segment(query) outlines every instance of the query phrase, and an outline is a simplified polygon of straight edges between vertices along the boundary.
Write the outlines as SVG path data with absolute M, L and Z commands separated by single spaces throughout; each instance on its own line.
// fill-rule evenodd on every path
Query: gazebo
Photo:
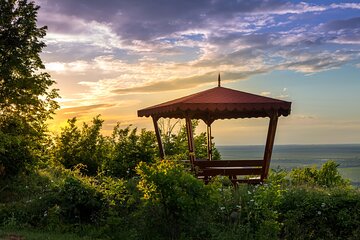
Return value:
M 191 166 L 199 178 L 207 180 L 213 176 L 220 175 L 228 176 L 234 182 L 259 183 L 266 179 L 268 174 L 278 119 L 281 116 L 289 116 L 291 109 L 291 102 L 271 98 L 226 88 L 221 86 L 220 73 L 218 79 L 218 86 L 210 89 L 150 107 L 138 110 L 138 117 L 152 117 L 159 148 L 160 156 L 163 160 L 165 155 L 158 123 L 159 118 L 176 118 L 185 119 L 186 125 L 188 143 L 189 155 Z M 248 118 L 258 118 L 261 117 L 266 117 L 270 118 L 263 160 L 212 160 L 211 124 L 217 119 Z M 196 159 L 191 119 L 199 119 L 203 120 L 207 127 L 207 139 L 208 157 L 206 160 L 202 159 Z

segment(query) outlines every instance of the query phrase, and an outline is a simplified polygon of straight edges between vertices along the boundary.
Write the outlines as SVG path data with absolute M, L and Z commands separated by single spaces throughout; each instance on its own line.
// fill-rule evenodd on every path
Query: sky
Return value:
M 55 131 L 66 124 L 66 120 L 75 116 L 81 121 L 89 121 L 99 113 L 105 121 L 103 127 L 106 134 L 119 122 L 124 128 L 130 124 L 139 128 L 153 129 L 151 118 L 137 118 L 137 110 L 217 86 L 217 75 L 221 72 L 222 86 L 293 102 L 291 116 L 280 118 L 275 144 L 315 144 L 360 143 L 360 3 L 356 1 L 327 1 L 229 0 L 200 0 L 192 1 L 154 0 L 104 0 L 35 0 L 40 7 L 37 26 L 48 26 L 48 31 L 44 40 L 47 45 L 41 56 L 48 72 L 57 83 L 62 98 L 58 100 L 61 106 L 49 128 Z M 216 145 L 265 144 L 268 118 L 219 120 L 212 125 Z M 205 131 L 205 125 L 200 125 L 198 131 Z

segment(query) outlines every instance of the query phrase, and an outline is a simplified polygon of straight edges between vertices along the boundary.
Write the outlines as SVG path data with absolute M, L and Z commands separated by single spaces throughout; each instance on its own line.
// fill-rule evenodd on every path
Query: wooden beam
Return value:
M 157 118 L 153 116 L 152 116 L 155 132 L 159 148 L 159 153 L 160 159 L 162 159 L 163 160 L 165 156 L 164 150 L 162 142 L 161 135 L 158 125 L 158 118 Z
M 193 169 L 194 165 L 194 162 L 196 158 L 195 157 L 195 149 L 193 135 L 192 125 L 191 120 L 190 118 L 186 118 L 186 123 L 187 137 L 188 141 L 189 155 L 190 161 Z
M 263 160 L 215 160 L 211 161 L 201 160 L 197 160 L 193 163 L 200 168 L 213 167 L 262 167 L 263 165 Z
M 212 140 L 211 129 L 211 125 L 207 125 L 207 146 L 208 160 L 210 160 L 211 162 L 212 158 Z
M 271 157 L 274 143 L 275 136 L 277 125 L 278 119 L 278 115 L 276 111 L 270 118 L 268 131 L 265 149 L 264 156 L 263 167 L 263 171 L 261 176 L 261 180 L 262 180 L 266 179 L 268 175 Z

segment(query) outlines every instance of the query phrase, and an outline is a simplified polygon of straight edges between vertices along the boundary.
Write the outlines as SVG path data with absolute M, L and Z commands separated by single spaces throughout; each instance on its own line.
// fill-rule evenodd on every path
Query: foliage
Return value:
M 158 148 L 155 134 L 151 131 L 147 131 L 143 128 L 139 133 L 137 128 L 133 128 L 129 126 L 122 129 L 118 123 L 114 128 L 111 137 L 106 137 L 101 134 L 103 120 L 98 116 L 92 120 L 91 126 L 83 122 L 82 128 L 77 127 L 77 118 L 68 119 L 68 125 L 64 127 L 56 140 L 55 157 L 59 162 L 67 168 L 73 168 L 78 164 L 82 164 L 86 166 L 83 170 L 86 174 L 94 176 L 102 171 L 105 175 L 116 177 L 129 179 L 135 176 L 135 167 L 141 162 L 153 163 L 158 157 Z M 185 126 L 181 126 L 180 131 L 176 134 L 169 132 L 163 136 L 165 143 L 165 150 L 171 159 L 188 159 L 188 152 L 186 131 Z M 196 153 L 198 158 L 207 158 L 207 154 L 206 133 L 201 133 L 195 137 Z M 220 159 L 220 155 L 217 149 L 213 146 L 213 159 Z M 194 130 L 198 122 L 194 120 Z
M 32 143 L 32 139 L 30 137 L 23 133 L 25 127 L 19 119 L 15 117 L 11 117 L 11 119 L 8 115 L 6 121 L 4 118 L 6 117 L 1 116 L 0 119 L 0 178 L 7 176 L 13 176 L 24 170 L 28 166 L 36 161 L 36 156 L 34 153 L 34 147 L 37 145 Z
M 60 186 L 58 194 L 58 205 L 61 213 L 66 221 L 68 221 L 71 223 L 94 223 L 100 217 L 99 213 L 102 207 L 101 196 L 97 190 L 94 185 L 86 181 L 82 181 L 78 178 L 74 176 L 67 176 L 64 180 L 63 186 Z
M 214 204 L 214 192 L 212 186 L 205 186 L 204 183 L 198 180 L 192 175 L 184 170 L 183 166 L 173 161 L 163 160 L 153 164 L 140 163 L 136 169 L 140 177 L 138 187 L 143 194 L 142 199 L 147 212 L 146 217 L 151 217 L 151 221 L 147 220 L 146 225 L 148 231 L 152 229 L 157 229 L 159 235 L 167 239 L 175 239 L 179 238 L 180 234 L 185 235 L 192 231 L 195 233 L 195 229 L 199 230 L 199 221 L 202 214 Z M 203 232 L 197 232 L 197 234 L 206 234 Z M 196 229 L 188 227 L 191 226 Z
M 82 164 L 86 166 L 83 170 L 90 175 L 95 175 L 101 166 L 103 160 L 104 162 L 108 156 L 109 149 L 106 138 L 102 136 L 100 132 L 103 121 L 97 116 L 92 121 L 92 125 L 85 124 L 84 122 L 81 130 L 76 125 L 77 118 L 69 119 L 68 122 L 68 126 L 62 129 L 61 133 L 57 140 L 57 145 L 56 158 L 67 168 L 73 168 L 78 164 Z
M 110 140 L 111 150 L 111 157 L 106 161 L 104 161 L 103 166 L 104 171 L 109 175 L 117 177 L 130 178 L 135 175 L 135 168 L 141 161 L 149 163 L 154 162 L 158 155 L 158 149 L 155 135 L 153 132 L 142 129 L 138 135 L 137 128 L 131 129 L 131 125 L 121 130 L 119 123 L 114 129 Z
M 58 106 L 54 99 L 58 97 L 57 90 L 48 90 L 55 83 L 46 72 L 42 72 L 44 66 L 40 58 L 40 54 L 45 45 L 42 39 L 46 33 L 46 27 L 38 28 L 36 24 L 38 7 L 32 2 L 25 0 L 0 0 L 0 117 L 0 134 L 2 138 L 0 142 L 0 176 L 12 176 L 20 172 L 32 163 L 34 165 L 34 161 L 39 155 L 39 151 L 41 152 L 43 138 L 45 137 L 46 126 L 45 122 L 51 115 Z
M 174 123 L 169 122 L 171 121 L 165 122 L 164 121 L 160 123 L 164 149 L 167 159 L 182 160 L 188 159 L 189 152 L 188 149 L 188 142 L 187 137 L 186 126 L 180 123 L 182 121 L 177 121 Z M 194 138 L 195 151 L 195 155 L 197 159 L 207 159 L 207 137 L 205 132 L 201 132 L 198 136 L 195 131 L 199 123 L 198 119 L 192 121 L 192 126 Z M 219 152 L 216 148 L 214 142 L 212 145 L 213 160 L 220 160 L 221 157 Z M 174 132 L 177 127 L 179 128 L 178 132 L 174 133 Z
M 5 229 L 33 228 L 53 232 L 75 232 L 81 235 L 111 239 L 286 239 L 360 239 L 360 191 L 348 186 L 344 188 L 341 182 L 328 188 L 321 185 L 311 185 L 297 184 L 291 175 L 282 170 L 272 171 L 267 182 L 259 185 L 240 184 L 235 189 L 227 177 L 216 177 L 207 185 L 195 178 L 179 163 L 172 161 L 159 161 L 155 163 L 140 163 L 136 169 L 139 175 L 128 180 L 119 179 L 107 175 L 103 172 L 95 176 L 87 176 L 81 173 L 81 167 L 71 170 L 53 166 L 28 175 L 19 175 L 11 181 L 5 181 L 5 188 L 0 189 L 0 222 Z
M 39 228 L 50 231 L 68 231 L 95 236 L 97 237 L 109 233 L 106 230 L 111 223 L 111 219 L 123 219 L 123 216 L 127 216 L 126 211 L 126 202 L 128 198 L 128 193 L 126 189 L 126 182 L 123 180 L 102 176 L 92 177 L 88 177 L 81 174 L 79 169 L 72 171 L 53 166 L 53 167 L 34 175 L 25 175 L 16 177 L 17 182 L 12 185 L 8 184 L 8 188 L 3 191 L 1 196 L 6 196 L 1 198 L 4 202 L 0 203 L 0 217 L 1 227 L 9 229 L 28 227 Z M 94 232 L 94 226 L 99 228 Z M 17 195 L 12 195 L 12 193 L 17 193 Z M 115 226 L 119 230 L 120 226 Z M 25 186 L 26 182 L 30 183 Z
M 337 168 L 340 165 L 333 161 L 327 161 L 319 170 L 315 167 L 306 167 L 302 169 L 300 168 L 293 169 L 290 174 L 293 182 L 296 184 L 310 184 L 327 187 L 342 186 L 349 186 L 349 181 L 342 178 Z
M 56 141 L 56 149 L 55 154 L 58 161 L 67 168 L 73 168 L 79 164 L 85 165 L 82 172 L 93 176 L 101 172 L 109 176 L 125 178 L 132 178 L 135 174 L 135 167 L 140 161 L 149 162 L 153 162 L 157 156 L 157 147 L 154 133 L 143 129 L 138 133 L 137 128 L 131 128 L 131 126 L 122 129 L 119 124 L 116 125 L 111 136 L 107 137 L 102 135 L 101 131 L 103 120 L 98 116 L 92 120 L 91 126 L 83 122 L 82 128 L 77 127 L 77 118 L 68 119 L 68 125 L 63 129 Z
M 30 228 L 27 228 L 19 230 L 18 228 L 11 228 L 7 227 L 6 229 L 0 229 L 0 239 L 16 239 L 23 240 L 21 239 L 32 240 L 37 240 L 41 239 L 52 240 L 94 240 L 94 238 L 90 236 L 80 236 L 73 233 L 54 232 L 54 231 L 35 230 Z M 100 240 L 100 238 L 97 238 L 96 239 Z M 102 239 L 107 239 L 105 238 L 101 238 Z
M 277 220 L 279 213 L 273 209 L 281 202 L 281 193 L 282 193 L 280 185 L 267 184 L 263 185 L 257 185 L 253 186 L 244 184 L 239 185 L 235 190 L 231 185 L 230 181 L 224 184 L 224 178 L 217 177 L 212 184 L 216 184 L 221 195 L 221 197 L 218 202 L 218 207 L 215 213 L 217 218 L 217 222 L 222 223 L 218 227 L 222 230 L 218 233 L 213 233 L 216 235 L 215 239 L 236 239 L 239 235 L 244 239 L 277 239 L 280 228 L 280 224 Z M 222 184 L 217 183 L 220 180 Z
M 280 214 L 279 219 L 283 224 L 281 236 L 286 239 L 358 239 L 360 236 L 360 194 L 357 192 L 341 189 L 320 190 L 305 188 L 294 188 L 284 192 L 283 199 L 278 208 Z

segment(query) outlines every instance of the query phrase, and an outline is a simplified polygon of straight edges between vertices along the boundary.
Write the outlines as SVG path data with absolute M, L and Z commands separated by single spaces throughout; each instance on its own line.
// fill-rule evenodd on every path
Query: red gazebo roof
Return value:
M 201 119 L 210 124 L 217 119 L 241 118 L 262 117 L 269 117 L 277 111 L 278 116 L 286 116 L 290 114 L 291 108 L 291 102 L 271 98 L 244 92 L 218 86 L 214 88 L 180 98 L 160 104 L 143 109 L 137 111 L 139 117 L 145 116 L 148 117 L 150 116 L 158 118 L 162 117 L 169 118 L 184 118 L 189 117 L 192 119 Z

